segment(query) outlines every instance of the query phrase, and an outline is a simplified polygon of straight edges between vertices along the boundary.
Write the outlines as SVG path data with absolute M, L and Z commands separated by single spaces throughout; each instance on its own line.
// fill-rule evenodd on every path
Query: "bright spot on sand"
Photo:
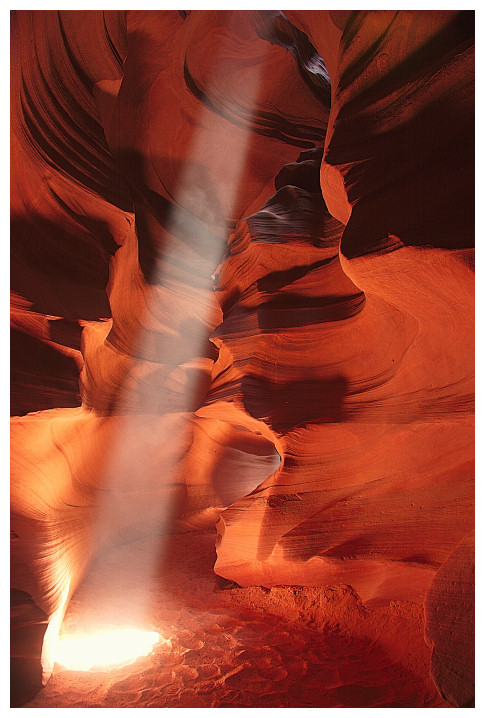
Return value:
M 156 643 L 162 640 L 165 644 L 169 641 L 160 638 L 159 633 L 132 629 L 122 629 L 115 631 L 88 635 L 66 636 L 60 638 L 57 648 L 56 662 L 68 670 L 88 671 L 94 668 L 100 668 L 113 666 L 120 667 L 132 663 L 139 657 L 148 655 Z

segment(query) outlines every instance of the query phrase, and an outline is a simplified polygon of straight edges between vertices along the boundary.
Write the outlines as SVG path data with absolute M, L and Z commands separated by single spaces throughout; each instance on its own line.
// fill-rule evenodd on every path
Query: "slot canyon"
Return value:
M 10 649 L 11 707 L 80 708 L 438 708 L 474 706 L 474 450 L 475 19 L 473 10 L 11 10 L 11 198 Z

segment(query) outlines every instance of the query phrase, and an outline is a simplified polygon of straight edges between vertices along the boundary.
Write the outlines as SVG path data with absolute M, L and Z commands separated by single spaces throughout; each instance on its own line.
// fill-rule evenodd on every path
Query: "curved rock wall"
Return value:
M 474 105 L 473 12 L 450 11 L 17 11 L 12 13 L 12 474 L 13 588 L 27 593 L 50 620 L 42 662 L 47 679 L 52 666 L 49 648 L 70 598 L 90 561 L 115 543 L 167 530 L 193 530 L 218 525 L 216 573 L 242 585 L 352 585 L 369 607 L 399 600 L 427 602 L 427 638 L 439 657 L 444 651 L 433 612 L 441 594 L 464 569 L 456 550 L 473 528 L 473 296 Z M 448 701 L 470 705 L 470 664 L 459 687 L 448 688 L 450 672 L 436 657 L 432 674 Z M 469 650 L 456 640 L 446 654 Z M 460 595 L 452 595 L 450 612 L 459 611 Z

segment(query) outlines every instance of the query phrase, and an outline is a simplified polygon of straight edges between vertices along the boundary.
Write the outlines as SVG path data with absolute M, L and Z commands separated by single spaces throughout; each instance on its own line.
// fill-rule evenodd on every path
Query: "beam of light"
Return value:
M 59 607 L 56 613 L 51 617 L 44 636 L 41 655 L 42 685 L 46 684 L 49 678 L 52 673 L 57 652 L 59 637 L 59 633 L 67 605 L 70 586 L 70 580 L 66 578 L 66 584 L 63 590 Z
M 200 301 L 200 288 L 210 294 L 212 287 L 212 275 L 225 253 L 230 226 L 220 227 L 221 214 L 228 216 L 234 213 L 248 155 L 252 133 L 250 120 L 237 128 L 202 104 L 187 157 L 191 158 L 178 178 L 178 196 L 174 198 L 172 212 L 163 235 L 164 256 L 160 257 L 149 286 L 145 285 L 143 316 L 139 317 L 141 331 L 133 357 L 149 356 L 157 321 L 164 327 L 166 338 L 162 357 L 150 361 L 134 359 L 119 392 L 114 427 L 110 445 L 106 447 L 104 472 L 93 508 L 93 545 L 102 547 L 103 554 L 97 561 L 107 561 L 109 570 L 97 572 L 94 580 L 88 575 L 84 581 L 83 602 L 91 606 L 88 622 L 74 618 L 75 632 L 84 624 L 87 632 L 96 620 L 96 614 L 103 610 L 98 599 L 101 594 L 115 615 L 114 619 L 118 625 L 143 625 L 147 623 L 164 538 L 172 516 L 174 503 L 183 484 L 178 474 L 180 461 L 190 443 L 188 423 L 179 419 L 192 415 L 198 380 L 192 365 L 199 366 L 212 324 L 214 305 Z M 99 644 L 90 639 L 58 642 L 54 658 L 58 663 L 74 665 L 75 654 L 89 654 L 81 660 L 88 664 L 110 661 L 101 657 L 101 650 L 116 641 L 106 638 Z M 179 235 L 197 238 L 203 226 L 212 227 L 219 222 L 219 239 L 203 249 L 203 257 L 189 258 Z M 250 80 L 246 88 L 245 107 L 255 108 L 259 92 L 263 60 L 261 56 L 258 63 L 249 63 Z M 149 549 L 128 568 L 122 551 L 132 541 L 145 536 L 154 537 Z M 170 265 L 176 259 L 196 275 L 201 274 L 197 290 L 172 279 Z M 180 317 L 164 316 L 167 295 L 173 306 L 185 307 L 191 302 L 193 323 L 187 328 L 179 327 Z M 222 46 L 214 71 L 214 83 L 227 54 Z M 117 552 L 116 565 L 110 564 L 109 553 Z M 122 608 L 116 603 L 120 595 L 127 600 Z M 207 166 L 208 182 L 198 170 Z M 170 387 L 176 384 L 175 401 L 171 398 Z M 237 25 L 237 19 L 228 12 L 226 18 Z M 144 374 L 144 365 L 150 365 L 152 373 Z M 53 623 L 52 629 L 58 636 L 59 626 Z M 130 581 L 122 582 L 128 572 Z M 46 670 L 53 664 L 50 657 Z
M 157 643 L 161 642 L 170 643 L 167 639 L 162 639 L 158 633 L 127 628 L 109 632 L 93 634 L 64 636 L 59 639 L 56 662 L 67 670 L 88 671 L 98 668 L 122 667 L 133 663 L 137 658 L 149 655 Z

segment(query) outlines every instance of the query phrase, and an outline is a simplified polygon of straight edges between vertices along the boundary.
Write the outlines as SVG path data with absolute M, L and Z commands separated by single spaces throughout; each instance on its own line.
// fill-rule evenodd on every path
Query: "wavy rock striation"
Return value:
M 222 266 L 218 286 L 225 318 L 212 337 L 220 348 L 207 405 L 199 414 L 219 416 L 237 412 L 266 423 L 282 458 L 281 468 L 255 491 L 235 503 L 221 517 L 217 572 L 244 585 L 294 583 L 313 585 L 349 582 L 367 602 L 411 599 L 421 602 L 436 569 L 468 531 L 473 519 L 472 425 L 469 416 L 473 396 L 472 365 L 464 363 L 461 347 L 472 339 L 473 321 L 467 317 L 474 306 L 469 269 L 456 253 L 446 258 L 450 284 L 444 289 L 434 249 L 419 250 L 420 268 L 409 249 L 359 263 L 361 278 L 369 265 L 366 297 L 343 273 L 337 252 L 341 227 L 327 213 L 327 238 L 313 237 L 305 224 L 306 191 L 293 186 L 280 189 L 264 209 L 240 225 L 231 240 L 229 257 Z M 277 208 L 292 240 L 270 232 L 278 220 Z M 444 353 L 426 366 L 421 363 L 435 345 Z M 386 271 L 386 283 L 372 279 L 377 271 Z
M 408 600 L 426 608 L 426 638 L 433 651 L 432 677 L 452 705 L 471 705 L 473 692 L 470 532 L 473 528 L 473 214 L 473 12 L 451 11 L 13 11 L 11 80 L 12 136 L 12 581 L 16 625 L 36 625 L 29 658 L 42 663 L 45 682 L 51 673 L 57 634 L 70 599 L 92 561 L 120 545 L 172 531 L 218 530 L 216 573 L 241 585 L 352 586 L 368 608 Z M 459 613 L 463 622 L 458 633 L 449 628 Z M 446 605 L 446 621 L 437 618 L 440 605 Z
M 91 560 L 114 544 L 159 531 L 178 514 L 184 526 L 212 526 L 220 508 L 258 484 L 271 470 L 275 450 L 265 439 L 219 420 L 196 419 L 192 414 L 207 391 L 216 351 L 208 339 L 221 317 L 213 298 L 211 277 L 223 253 L 228 229 L 287 162 L 322 138 L 329 109 L 302 80 L 295 58 L 278 44 L 271 45 L 256 32 L 254 18 L 240 13 L 119 12 L 21 12 L 12 14 L 12 155 L 15 165 L 12 212 L 12 287 L 14 294 L 14 365 L 19 375 L 13 402 L 12 445 L 13 586 L 29 594 L 51 620 L 44 644 L 43 667 L 47 678 L 52 667 L 51 650 L 64 610 Z M 19 358 L 29 346 L 36 354 L 37 368 L 26 377 Z

